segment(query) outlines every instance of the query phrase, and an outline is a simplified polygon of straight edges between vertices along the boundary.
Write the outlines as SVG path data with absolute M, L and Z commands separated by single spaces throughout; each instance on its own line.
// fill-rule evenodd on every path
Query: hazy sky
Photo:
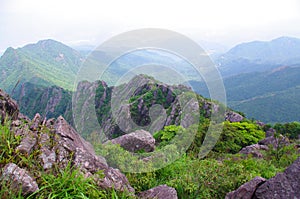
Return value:
M 201 40 L 220 43 L 229 46 L 231 46 L 240 42 L 255 40 L 269 40 L 283 35 L 288 36 L 300 37 L 300 1 L 296 0 L 209 0 L 202 1 L 196 0 L 177 1 L 173 0 L 73 0 L 0 0 L 0 52 L 3 52 L 8 46 L 19 47 L 29 43 L 34 43 L 42 39 L 52 38 L 70 45 L 83 44 L 89 44 L 96 45 L 116 34 L 135 29 L 144 28 L 163 28 L 173 30 L 186 35 L 197 41 Z

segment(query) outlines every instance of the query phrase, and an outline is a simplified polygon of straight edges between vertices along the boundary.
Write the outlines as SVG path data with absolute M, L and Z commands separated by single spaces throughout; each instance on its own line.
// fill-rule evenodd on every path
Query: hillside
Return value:
M 278 68 L 264 72 L 259 72 L 247 73 L 225 78 L 224 81 L 227 97 L 229 107 L 245 113 L 248 118 L 255 118 L 267 123 L 286 122 L 299 121 L 299 117 L 300 109 L 298 101 L 300 93 L 299 91 L 300 81 L 300 67 L 280 67 Z M 203 94 L 204 96 L 209 97 L 206 87 L 202 83 L 193 81 L 191 84 L 197 93 Z
M 300 63 L 300 57 L 299 53 L 300 49 L 300 39 L 296 38 L 288 37 L 282 37 L 269 41 L 256 41 L 245 43 L 239 44 L 231 49 L 226 53 L 220 56 L 216 61 L 223 76 L 230 76 L 242 73 L 255 72 L 255 71 L 259 72 L 268 70 L 284 65 L 292 65 Z
M 19 82 L 19 84 L 26 82 L 29 82 L 45 86 L 56 85 L 69 90 L 73 89 L 74 79 L 76 74 L 84 58 L 77 52 L 71 48 L 59 42 L 52 40 L 42 40 L 35 44 L 30 44 L 18 49 L 8 48 L 0 59 L 0 69 L 1 73 L 0 80 L 0 86 L 8 92 L 11 92 L 14 86 Z

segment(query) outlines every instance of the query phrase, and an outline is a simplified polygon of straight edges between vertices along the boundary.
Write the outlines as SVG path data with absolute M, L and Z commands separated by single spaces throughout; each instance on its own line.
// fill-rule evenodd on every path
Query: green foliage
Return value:
M 290 148 L 287 152 L 286 159 L 278 164 L 274 164 L 270 159 L 272 155 L 267 153 L 264 159 L 260 159 L 248 157 L 246 158 L 239 154 L 235 155 L 227 155 L 219 157 L 219 160 L 208 158 L 201 160 L 192 158 L 188 156 L 184 156 L 167 166 L 154 172 L 139 174 L 140 173 L 135 174 L 129 173 L 126 175 L 130 182 L 137 192 L 143 191 L 161 184 L 166 184 L 176 189 L 179 198 L 224 198 L 227 193 L 238 188 L 239 186 L 257 176 L 260 176 L 268 179 L 274 176 L 278 172 L 282 171 L 289 164 L 299 156 L 296 151 Z
M 237 122 L 231 123 L 225 120 L 223 128 L 223 132 L 220 137 L 219 140 L 214 148 L 214 151 L 224 153 L 236 153 L 244 147 L 253 144 L 257 143 L 260 140 L 264 138 L 265 134 L 265 132 L 256 124 L 250 122 L 244 121 L 246 122 Z
M 111 112 L 111 99 L 112 89 L 111 87 L 107 87 L 105 88 L 100 82 L 99 85 L 96 90 L 95 101 L 95 106 L 97 117 L 98 120 L 100 125 L 110 116 Z M 107 96 L 104 98 L 103 100 L 103 96 Z
M 104 190 L 99 190 L 96 184 L 92 178 L 86 178 L 77 168 L 72 168 L 70 162 L 65 169 L 61 171 L 58 167 L 53 173 L 44 173 L 42 176 L 39 185 L 41 189 L 27 198 L 59 198 L 57 199 L 64 198 L 76 198 L 80 199 L 87 198 L 106 198 L 106 194 Z
M 158 142 L 160 147 L 161 147 L 169 144 L 170 142 L 175 136 L 178 132 L 178 131 L 182 131 L 184 129 L 180 126 L 172 125 L 168 126 L 165 126 L 163 130 L 157 131 L 159 132 L 154 133 L 153 137 L 155 138 L 157 144 Z
M 290 138 L 291 139 L 297 139 L 300 134 L 300 122 L 290 122 L 292 123 L 287 123 L 283 124 L 279 123 L 276 123 L 273 128 L 279 133 Z
M 9 122 L 7 122 L 5 121 L 4 125 L 0 125 L 0 168 L 1 168 L 6 164 L 12 162 L 16 158 L 17 154 L 15 151 L 15 149 L 20 143 L 20 136 L 16 136 L 13 132 L 12 133 L 9 126 L 10 126 Z

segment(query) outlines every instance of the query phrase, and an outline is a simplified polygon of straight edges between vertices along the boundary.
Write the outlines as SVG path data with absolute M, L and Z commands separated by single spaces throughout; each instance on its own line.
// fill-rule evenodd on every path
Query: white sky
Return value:
M 269 40 L 281 36 L 289 36 L 300 37 L 300 1 L 296 0 L 207 0 L 203 1 L 197 0 L 118 0 L 14 0 L 0 0 L 0 52 L 3 52 L 8 46 L 19 47 L 29 43 L 34 43 L 39 40 L 51 38 L 67 44 L 72 45 L 79 43 L 97 45 L 114 35 L 127 31 L 140 28 L 163 28 L 173 30 L 186 35 L 197 41 L 201 40 L 220 43 L 224 45 L 231 46 L 241 42 L 256 40 Z

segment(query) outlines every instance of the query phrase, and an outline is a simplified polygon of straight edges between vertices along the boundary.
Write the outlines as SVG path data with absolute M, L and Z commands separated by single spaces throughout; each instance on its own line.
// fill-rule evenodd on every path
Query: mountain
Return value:
M 28 82 L 25 82 L 16 88 L 12 96 L 15 98 L 20 106 L 20 111 L 25 114 L 30 118 L 34 117 L 36 113 L 40 113 L 42 117 L 51 118 L 56 118 L 62 115 L 69 123 L 73 124 L 72 113 L 71 98 L 72 100 L 72 92 L 64 89 L 55 85 L 51 86 L 44 86 Z
M 241 74 L 225 78 L 224 81 L 227 97 L 229 107 L 243 112 L 250 118 L 255 118 L 265 122 L 273 123 L 280 122 L 286 122 L 299 121 L 300 115 L 299 96 L 300 98 L 300 65 L 297 67 L 281 67 L 271 70 L 263 72 L 256 72 Z M 191 84 L 196 92 L 208 97 L 209 97 L 207 89 L 203 83 L 192 81 Z
M 30 44 L 18 49 L 8 48 L 0 59 L 0 69 L 1 73 L 0 78 L 0 86 L 8 92 L 11 92 L 14 86 L 19 83 L 29 82 L 45 86 L 56 85 L 69 90 L 72 89 L 75 76 L 84 58 L 78 52 L 67 46 L 59 42 L 50 39 L 48 40 L 42 40 L 35 44 Z
M 288 37 L 280 37 L 270 41 L 256 41 L 245 43 L 240 44 L 234 47 L 224 54 L 217 59 L 216 62 L 220 69 L 223 76 L 228 76 L 243 73 L 259 71 L 264 71 L 272 69 L 283 65 L 287 65 L 291 66 L 300 63 L 300 39 L 296 38 Z

